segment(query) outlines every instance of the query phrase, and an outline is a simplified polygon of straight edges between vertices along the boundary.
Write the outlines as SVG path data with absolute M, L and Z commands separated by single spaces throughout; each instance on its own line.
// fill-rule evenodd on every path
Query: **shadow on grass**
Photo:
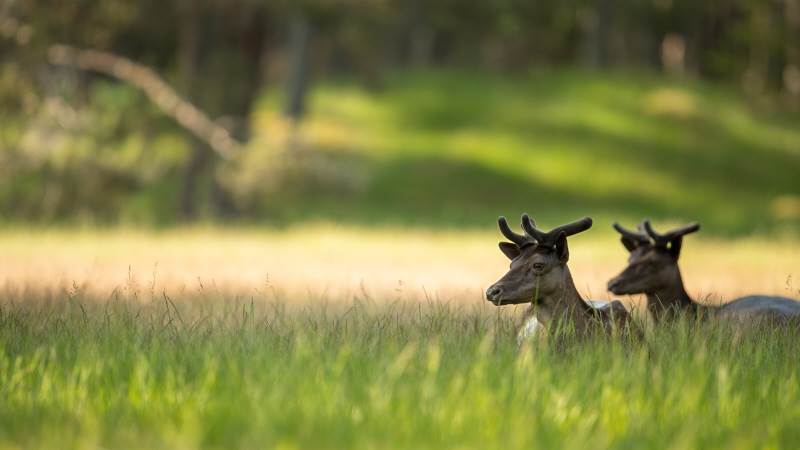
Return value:
M 775 227 L 774 221 L 742 206 L 731 215 L 729 205 L 702 205 L 701 201 L 684 205 L 666 204 L 633 187 L 622 194 L 607 194 L 577 189 L 563 190 L 531 177 L 492 168 L 480 163 L 451 158 L 423 156 L 371 159 L 359 154 L 336 152 L 326 154 L 328 164 L 340 163 L 359 171 L 366 181 L 356 188 L 341 188 L 333 180 L 309 182 L 316 178 L 300 171 L 277 194 L 265 196 L 258 210 L 267 212 L 262 218 L 274 223 L 286 225 L 312 220 L 330 221 L 363 226 L 397 226 L 459 228 L 491 228 L 498 215 L 507 215 L 514 223 L 522 212 L 528 212 L 546 227 L 587 215 L 597 219 L 597 227 L 606 227 L 616 220 L 637 222 L 643 218 L 697 220 L 704 224 L 708 234 L 725 235 L 747 234 L 764 227 Z M 731 187 L 732 203 L 736 197 L 749 196 L 746 186 Z M 677 171 L 690 189 L 692 177 L 690 167 L 684 172 Z M 648 164 L 656 169 L 663 160 L 643 158 L 640 164 Z M 613 139 L 607 136 L 607 152 L 613 153 Z M 584 129 L 587 139 L 599 139 Z M 718 186 L 723 180 L 714 180 L 711 186 Z

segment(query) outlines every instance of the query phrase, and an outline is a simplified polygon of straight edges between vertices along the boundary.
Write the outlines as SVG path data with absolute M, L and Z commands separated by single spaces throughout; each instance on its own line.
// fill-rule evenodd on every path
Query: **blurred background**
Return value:
M 495 246 L 495 217 L 530 212 L 546 229 L 587 214 L 593 217 L 603 246 L 579 256 L 595 291 L 603 292 L 604 280 L 624 265 L 625 254 L 609 227 L 615 219 L 632 226 L 646 216 L 665 226 L 695 220 L 704 226 L 701 237 L 716 260 L 692 259 L 686 264 L 716 268 L 720 275 L 694 285 L 726 290 L 746 272 L 753 287 L 765 282 L 771 291 L 793 290 L 790 276 L 800 263 L 795 250 L 800 230 L 800 0 L 730 0 L 707 2 L 683 0 L 479 0 L 308 0 L 77 0 L 73 1 L 5 0 L 0 5 L 0 220 L 5 226 L 6 275 L 18 270 L 37 277 L 56 251 L 67 256 L 53 277 L 90 279 L 101 252 L 95 246 L 79 252 L 70 230 L 81 229 L 86 242 L 117 242 L 113 229 L 164 231 L 201 226 L 217 229 L 183 237 L 197 250 L 222 237 L 251 236 L 210 256 L 189 252 L 174 265 L 214 259 L 186 273 L 184 279 L 247 266 L 251 284 L 272 270 L 319 281 L 320 268 L 304 277 L 309 257 L 326 260 L 304 243 L 315 242 L 329 252 L 329 269 L 340 267 L 346 253 L 360 263 L 346 274 L 332 269 L 330 279 L 368 280 L 378 258 L 384 262 L 386 284 L 413 277 L 401 267 L 433 280 L 445 279 L 451 268 L 430 271 L 420 260 L 450 267 L 463 258 L 469 286 L 489 284 L 505 265 Z M 156 264 L 167 237 L 135 244 L 151 250 L 143 265 Z M 135 259 L 130 245 L 114 253 L 120 272 Z M 48 248 L 32 229 L 59 230 Z M 486 248 L 465 258 L 455 241 Z M 256 240 L 266 253 L 241 255 Z M 79 275 L 67 270 L 85 252 Z M 416 253 L 404 241 L 431 244 Z M 616 260 L 598 270 L 597 257 Z M 761 249 L 781 257 L 753 257 Z M 318 244 L 325 236 L 337 245 Z

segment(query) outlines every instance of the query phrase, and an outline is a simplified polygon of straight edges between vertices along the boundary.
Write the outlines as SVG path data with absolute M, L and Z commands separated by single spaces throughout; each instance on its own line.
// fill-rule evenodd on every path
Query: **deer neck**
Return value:
M 646 293 L 647 299 L 647 306 L 654 318 L 659 319 L 666 316 L 672 316 L 681 313 L 698 313 L 707 308 L 692 299 L 685 289 L 680 271 L 676 267 L 676 273 L 674 279 L 663 287 L 655 291 Z
M 586 327 L 592 315 L 592 308 L 585 302 L 576 289 L 569 269 L 565 266 L 563 279 L 559 287 L 550 292 L 542 292 L 539 301 L 535 308 L 537 318 L 545 327 L 549 328 L 553 325 L 559 322 L 563 325 L 573 326 L 577 329 L 582 329 Z

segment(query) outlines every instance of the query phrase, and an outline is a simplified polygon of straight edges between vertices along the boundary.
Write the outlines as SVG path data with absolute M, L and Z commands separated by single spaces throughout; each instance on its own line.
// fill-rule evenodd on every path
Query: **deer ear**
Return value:
M 680 254 L 682 246 L 682 236 L 673 239 L 669 241 L 667 249 L 670 254 L 677 260 Z
M 638 245 L 636 241 L 632 239 L 625 236 L 621 236 L 621 241 L 625 248 L 630 252 L 632 252 L 638 248 Z
M 567 242 L 567 234 L 563 231 L 561 231 L 556 239 L 555 249 L 557 255 L 562 263 L 566 263 L 569 258 L 569 252 Z
M 511 260 L 513 260 L 522 253 L 517 245 L 512 243 L 506 242 L 500 242 L 499 245 L 500 250 Z

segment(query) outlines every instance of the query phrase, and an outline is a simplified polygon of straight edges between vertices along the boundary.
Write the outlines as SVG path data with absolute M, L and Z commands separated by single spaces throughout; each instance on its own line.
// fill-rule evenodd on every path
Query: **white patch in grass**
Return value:
M 543 328 L 542 324 L 537 319 L 535 315 L 531 315 L 525 322 L 518 332 L 517 339 L 518 345 L 521 345 L 534 339 L 542 332 Z M 602 309 L 608 306 L 611 302 L 610 301 L 586 300 L 588 305 L 595 309 Z
M 586 303 L 590 306 L 595 309 L 602 309 L 609 305 L 612 302 L 608 301 L 590 300 L 586 300 Z
M 520 329 L 518 333 L 517 340 L 519 346 L 526 342 L 536 337 L 543 326 L 540 323 L 537 319 L 535 315 L 531 315 L 526 321 Z

